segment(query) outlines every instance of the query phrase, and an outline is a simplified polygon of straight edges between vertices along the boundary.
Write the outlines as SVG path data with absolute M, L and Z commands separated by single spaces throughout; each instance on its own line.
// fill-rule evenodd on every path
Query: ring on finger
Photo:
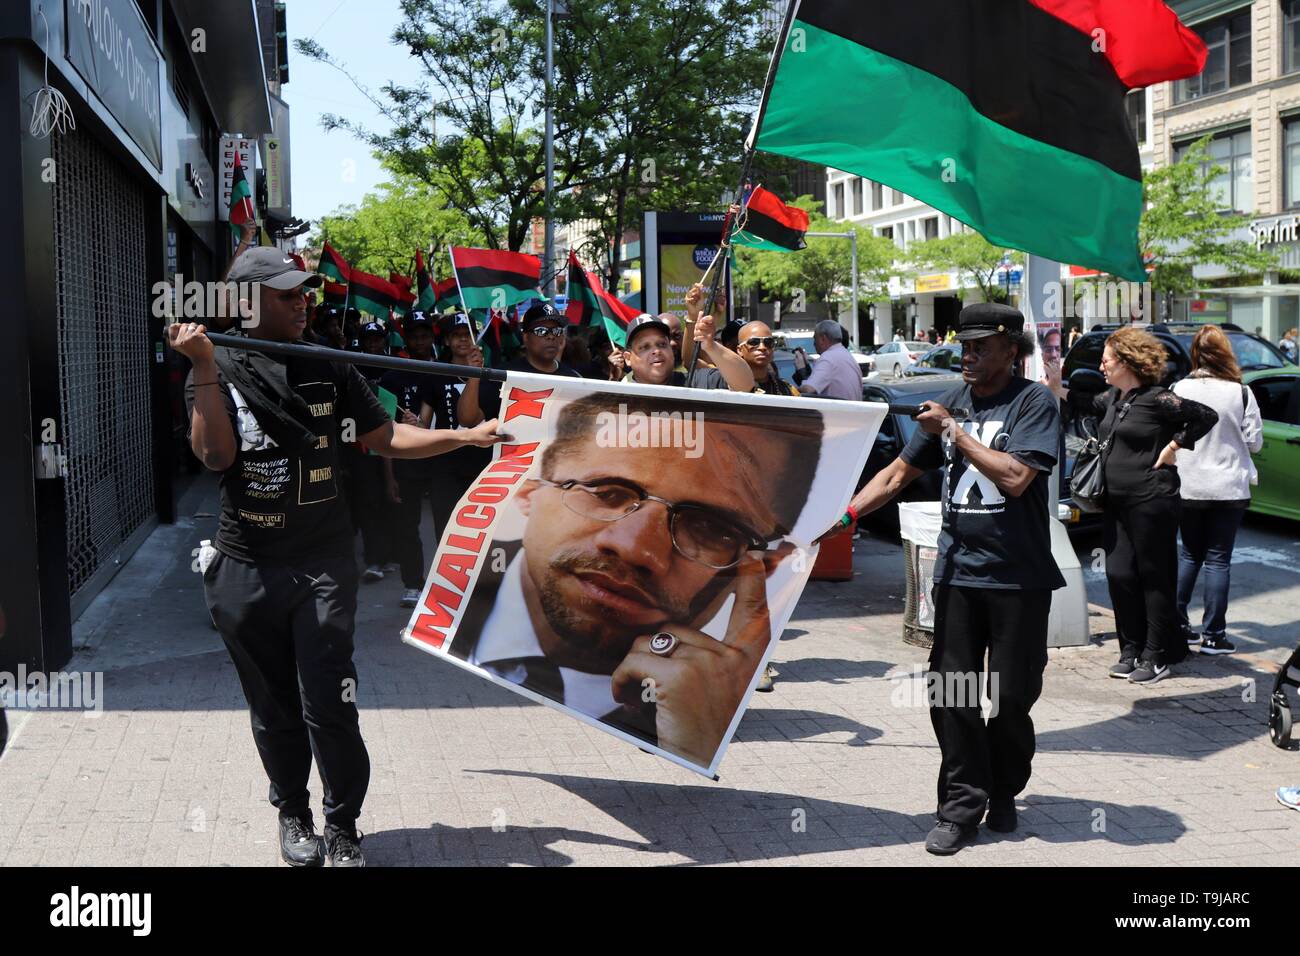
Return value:
M 671 633 L 661 631 L 652 636 L 649 643 L 649 649 L 652 653 L 662 657 L 670 657 L 680 644 L 680 639 Z

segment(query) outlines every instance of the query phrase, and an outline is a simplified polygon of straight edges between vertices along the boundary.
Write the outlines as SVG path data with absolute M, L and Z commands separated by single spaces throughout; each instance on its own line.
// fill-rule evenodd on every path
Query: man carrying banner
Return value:
M 919 429 L 900 455 L 856 494 L 841 522 L 844 526 L 892 500 L 924 471 L 944 467 L 942 528 L 934 572 L 935 632 L 930 664 L 930 715 L 942 755 L 938 784 L 938 822 L 927 837 L 926 850 L 939 855 L 953 854 L 975 839 L 981 818 L 996 832 L 1011 832 L 1017 825 L 1014 798 L 1029 781 L 1036 739 L 1029 711 L 1041 692 L 1052 590 L 1065 585 L 1051 552 L 1049 520 L 1050 480 L 1060 441 L 1058 401 L 1044 385 L 1013 376 L 1012 369 L 1036 344 L 1019 311 L 1006 305 L 983 303 L 963 308 L 959 318 L 963 381 L 917 418 Z M 981 715 L 979 690 L 987 651 L 991 712 L 987 725 Z M 969 419 L 957 423 L 948 409 L 969 409 Z
M 192 452 L 210 469 L 221 473 L 221 513 L 215 551 L 203 566 L 205 601 L 237 670 L 250 709 L 253 737 L 270 783 L 269 801 L 279 810 L 280 852 L 290 865 L 320 866 L 323 858 L 314 827 L 307 786 L 314 754 L 324 787 L 325 852 L 333 866 L 364 866 L 356 825 L 369 782 L 369 759 L 359 731 L 356 698 L 357 672 L 352 659 L 358 576 L 347 509 L 340 506 L 339 441 L 356 439 L 388 457 L 425 458 L 469 445 L 491 446 L 500 440 L 493 420 L 467 432 L 432 431 L 393 422 L 354 367 L 326 361 L 278 358 L 255 351 L 215 348 L 200 324 L 184 323 L 168 328 L 169 344 L 194 364 L 186 389 Z M 252 249 L 236 262 L 230 281 L 253 283 L 259 321 L 246 332 L 250 338 L 279 342 L 299 342 L 306 326 L 304 287 L 321 283 L 272 247 Z
M 703 364 L 688 378 L 686 372 L 677 370 L 670 326 L 659 317 L 646 314 L 639 316 L 628 324 L 626 345 L 622 353 L 623 363 L 629 370 L 624 380 L 644 384 L 662 385 L 669 384 L 708 389 L 730 389 L 736 391 L 751 392 L 754 388 L 754 378 L 746 361 L 715 339 L 715 315 L 700 315 L 704 294 L 703 286 L 696 284 L 686 295 L 688 313 L 694 329 L 694 337 L 703 357 L 711 362 L 713 367 Z
M 559 359 L 563 350 L 568 322 L 565 316 L 548 303 L 541 303 L 531 307 L 526 311 L 521 324 L 524 337 L 524 351 L 505 365 L 508 371 L 582 378 L 581 374 Z M 474 425 L 488 418 L 498 417 L 501 401 L 501 383 L 470 378 L 466 383 L 457 404 L 460 421 L 466 425 Z

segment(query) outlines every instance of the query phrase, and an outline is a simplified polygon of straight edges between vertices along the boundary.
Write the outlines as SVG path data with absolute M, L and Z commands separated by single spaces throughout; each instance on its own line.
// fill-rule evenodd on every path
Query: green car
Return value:
M 1300 521 L 1300 441 L 1300 367 L 1289 365 L 1281 368 L 1263 369 L 1244 373 L 1243 380 L 1251 389 L 1261 410 L 1264 440 L 1262 449 L 1253 456 L 1259 476 L 1258 486 L 1252 489 L 1251 511 Z

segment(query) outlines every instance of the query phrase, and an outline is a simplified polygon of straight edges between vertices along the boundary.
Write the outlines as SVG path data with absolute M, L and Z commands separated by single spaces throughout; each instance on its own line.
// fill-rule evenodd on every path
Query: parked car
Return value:
M 929 400 L 936 400 L 958 384 L 958 375 L 951 373 L 937 373 L 864 383 L 863 401 L 902 405 L 918 405 Z M 891 413 L 885 416 L 858 482 L 857 489 L 866 485 L 875 475 L 896 458 L 918 429 L 917 422 L 906 415 Z M 897 501 L 938 501 L 941 497 L 943 470 L 939 469 L 924 473 L 901 493 L 897 499 L 862 520 L 863 527 L 896 538 L 899 530 Z M 1069 476 L 1073 470 L 1074 454 L 1067 450 L 1058 495 L 1058 515 L 1071 534 L 1100 527 L 1100 516 L 1082 513 L 1069 496 Z
M 905 371 L 905 375 L 932 374 L 939 372 L 960 372 L 960 366 L 962 353 L 960 343 L 946 343 L 934 347 L 926 352 Z
M 1249 333 L 1235 325 L 1224 323 L 1221 327 L 1226 333 L 1243 373 L 1259 370 L 1295 367 L 1276 346 L 1259 336 Z M 1187 375 L 1191 369 L 1190 348 L 1193 337 L 1202 326 L 1197 324 L 1170 324 L 1156 323 L 1145 328 L 1165 346 L 1168 353 L 1167 371 L 1164 385 L 1170 385 Z M 1099 370 L 1105 341 L 1109 334 L 1123 326 L 1117 325 L 1097 325 L 1080 337 L 1064 358 L 1063 377 L 1066 381 L 1078 369 Z
M 1259 476 L 1258 485 L 1252 489 L 1251 511 L 1262 514 L 1300 520 L 1300 495 L 1295 491 L 1300 485 L 1300 367 L 1289 366 L 1279 369 L 1255 370 L 1244 374 L 1243 379 L 1253 393 L 1260 408 L 1263 421 L 1264 445 L 1253 457 Z
M 898 377 L 930 348 L 927 343 L 912 341 L 903 342 L 891 342 L 881 345 L 872 356 L 874 363 L 874 370 L 879 372 L 881 376 Z

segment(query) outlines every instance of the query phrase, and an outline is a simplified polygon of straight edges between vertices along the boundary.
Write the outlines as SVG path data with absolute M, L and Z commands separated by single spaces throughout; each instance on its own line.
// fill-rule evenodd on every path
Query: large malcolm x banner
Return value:
M 886 409 L 881 405 L 615 383 L 512 373 L 502 388 L 501 431 L 510 437 L 459 503 L 444 534 L 403 641 L 690 769 L 713 777 L 762 670 L 794 608 L 816 557 L 812 540 L 842 515 Z

